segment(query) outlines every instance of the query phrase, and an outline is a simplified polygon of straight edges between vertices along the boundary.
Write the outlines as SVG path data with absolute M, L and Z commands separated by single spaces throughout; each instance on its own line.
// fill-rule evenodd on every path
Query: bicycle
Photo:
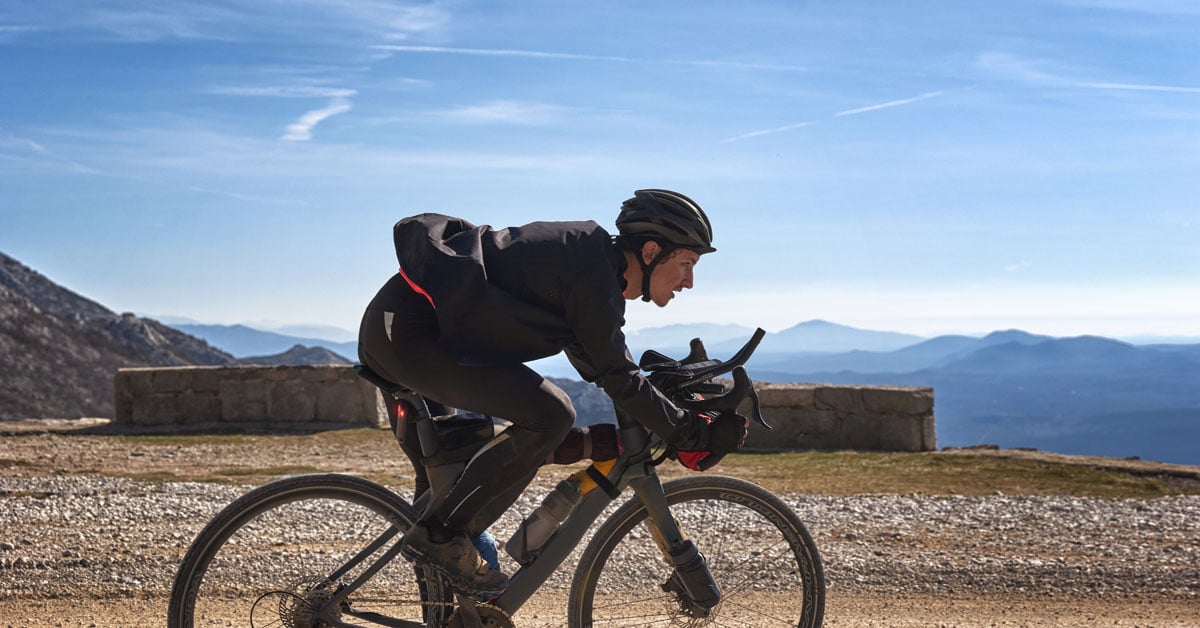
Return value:
M 336 474 L 302 475 L 281 479 L 251 490 L 218 513 L 197 536 L 182 561 L 171 592 L 167 624 L 173 628 L 215 624 L 317 628 L 373 625 L 395 627 L 514 627 L 513 615 L 545 584 L 622 491 L 631 488 L 636 494 L 601 522 L 580 556 L 567 596 L 568 625 L 578 627 L 621 625 L 790 625 L 813 628 L 823 623 L 825 585 L 819 553 L 805 526 L 782 500 L 757 484 L 731 477 L 700 474 L 662 483 L 655 468 L 672 452 L 642 426 L 621 420 L 618 431 L 622 451 L 614 463 L 587 467 L 587 477 L 599 488 L 585 492 L 573 511 L 533 556 L 514 573 L 505 592 L 487 601 L 453 592 L 443 577 L 398 558 L 401 537 L 427 506 L 451 485 L 471 454 L 491 440 L 487 426 L 459 426 L 452 438 L 438 430 L 453 421 L 433 421 L 422 397 L 373 376 L 385 394 L 412 405 L 432 488 L 412 504 L 390 489 L 362 478 Z M 679 361 L 649 350 L 639 364 L 654 384 L 681 406 L 700 411 L 733 411 L 749 396 L 754 420 L 769 430 L 744 364 L 765 333 L 761 328 L 729 361 L 709 359 L 700 340 L 693 340 L 689 357 Z M 732 372 L 732 390 L 712 378 Z

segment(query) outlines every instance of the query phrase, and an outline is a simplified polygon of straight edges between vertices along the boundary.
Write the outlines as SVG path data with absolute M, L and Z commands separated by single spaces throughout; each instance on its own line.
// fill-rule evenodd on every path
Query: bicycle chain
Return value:
M 459 604 L 455 602 L 427 601 L 422 601 L 420 606 L 439 607 L 458 608 Z M 500 614 L 508 621 L 512 624 L 512 619 L 511 614 L 499 607 L 488 603 L 478 603 L 477 606 L 484 606 Z

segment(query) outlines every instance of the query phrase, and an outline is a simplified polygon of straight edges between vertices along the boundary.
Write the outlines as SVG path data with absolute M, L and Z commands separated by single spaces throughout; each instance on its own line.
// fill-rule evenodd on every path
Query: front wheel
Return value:
M 203 529 L 188 551 L 178 571 L 169 602 L 168 627 L 173 628 L 214 625 L 313 627 L 380 616 L 440 626 L 450 610 L 451 592 L 439 578 L 426 579 L 402 558 L 389 559 L 388 552 L 417 518 L 411 506 L 387 488 L 356 477 L 330 474 L 291 477 L 256 488 L 226 507 Z M 376 563 L 382 566 L 339 604 L 332 601 Z
M 644 506 L 636 497 L 617 510 L 597 531 L 582 556 L 572 584 L 569 603 L 570 625 L 575 627 L 671 625 L 688 626 L 796 626 L 814 628 L 822 624 L 825 586 L 820 558 L 812 538 L 791 509 L 765 488 L 739 479 L 719 476 L 695 476 L 667 482 L 664 487 L 671 511 L 685 535 L 698 547 L 722 593 L 720 604 L 708 612 L 689 604 L 653 536 Z

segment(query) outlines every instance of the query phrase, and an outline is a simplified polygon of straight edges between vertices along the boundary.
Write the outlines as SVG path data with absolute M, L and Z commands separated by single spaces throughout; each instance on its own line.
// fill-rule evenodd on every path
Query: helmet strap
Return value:
M 659 245 L 660 249 L 658 253 L 649 263 L 645 262 L 642 250 L 638 250 L 637 258 L 642 270 L 642 294 L 641 298 L 643 302 L 651 302 L 651 297 L 650 292 L 651 274 L 660 262 L 664 260 L 675 247 L 670 245 L 655 241 Z

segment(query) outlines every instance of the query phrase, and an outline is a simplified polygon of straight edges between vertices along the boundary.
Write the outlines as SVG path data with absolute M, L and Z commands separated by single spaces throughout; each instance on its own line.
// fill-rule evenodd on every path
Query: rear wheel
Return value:
M 820 558 L 812 538 L 792 510 L 777 497 L 760 486 L 739 479 L 719 476 L 694 476 L 666 483 L 664 487 L 671 510 L 681 529 L 706 558 L 709 569 L 722 592 L 720 603 L 709 612 L 691 605 L 648 528 L 647 511 L 636 497 L 617 510 L 596 532 L 583 555 L 573 581 L 569 604 L 570 626 L 632 626 L 665 625 L 692 626 L 720 625 L 817 627 L 822 624 L 825 586 Z
M 182 562 L 172 590 L 167 621 L 171 628 L 217 625 L 316 627 L 337 619 L 354 623 L 355 617 L 366 618 L 379 615 L 440 626 L 451 609 L 452 592 L 440 578 L 425 578 L 401 557 L 391 560 L 340 604 L 327 603 L 390 551 L 417 518 L 413 508 L 389 489 L 360 478 L 340 475 L 311 475 L 284 479 L 255 489 L 226 507 L 201 531 Z M 354 567 L 346 568 L 357 556 L 362 558 Z

